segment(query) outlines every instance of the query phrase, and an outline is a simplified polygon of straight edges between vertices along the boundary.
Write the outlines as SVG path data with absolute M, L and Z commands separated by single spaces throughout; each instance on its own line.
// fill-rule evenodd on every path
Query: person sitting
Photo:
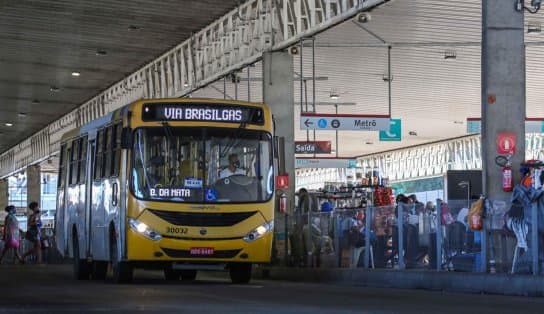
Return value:
M 244 169 L 240 168 L 240 162 L 237 154 L 233 153 L 228 156 L 229 163 L 228 167 L 220 171 L 220 177 L 221 179 L 229 177 L 233 175 L 246 175 L 246 171 Z

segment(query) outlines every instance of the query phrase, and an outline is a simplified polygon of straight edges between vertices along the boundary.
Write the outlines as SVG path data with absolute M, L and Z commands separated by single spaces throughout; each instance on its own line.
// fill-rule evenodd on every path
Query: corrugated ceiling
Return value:
M 97 0 L 93 1 L 75 0 L 37 0 L 27 1 L 9 0 L 0 2 L 0 152 L 32 135 L 60 116 L 66 113 L 149 61 L 157 57 L 166 50 L 188 38 L 192 33 L 201 29 L 236 6 L 237 0 L 213 0 L 185 1 L 169 0 L 153 1 L 145 0 L 127 1 Z M 74 71 L 80 72 L 82 76 L 75 78 L 70 74 Z M 96 55 L 98 49 L 107 52 L 105 56 Z M 53 85 L 61 90 L 55 93 L 50 91 Z M 4 126 L 6 122 L 14 123 L 13 127 Z M 26 117 L 21 117 L 18 113 L 26 113 Z

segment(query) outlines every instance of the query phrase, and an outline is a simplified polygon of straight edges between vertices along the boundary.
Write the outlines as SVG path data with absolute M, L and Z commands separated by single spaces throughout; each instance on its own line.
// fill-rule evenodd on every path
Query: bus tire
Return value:
M 89 264 L 86 259 L 81 259 L 80 257 L 79 246 L 77 234 L 74 230 L 73 241 L 73 264 L 74 278 L 78 280 L 85 280 L 89 279 L 90 275 L 90 269 Z
M 110 254 L 112 273 L 113 281 L 116 283 L 128 283 L 132 281 L 133 277 L 133 269 L 129 262 L 120 261 L 118 255 L 117 243 L 116 238 L 112 236 L 110 240 Z
M 196 278 L 197 274 L 197 270 L 182 270 L 180 271 L 181 275 L 181 280 L 184 281 L 194 281 Z
M 176 281 L 180 280 L 181 274 L 179 270 L 175 270 L 171 268 L 167 267 L 168 268 L 164 268 L 164 276 L 167 281 Z
M 107 276 L 108 266 L 108 262 L 104 261 L 94 261 L 92 264 L 92 269 L 91 278 L 94 280 L 104 280 Z
M 231 263 L 229 266 L 229 272 L 232 283 L 239 284 L 246 284 L 250 282 L 252 271 L 252 264 L 250 263 Z

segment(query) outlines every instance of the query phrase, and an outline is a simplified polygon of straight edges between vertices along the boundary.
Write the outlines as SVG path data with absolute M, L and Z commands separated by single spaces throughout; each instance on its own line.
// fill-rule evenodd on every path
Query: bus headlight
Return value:
M 144 223 L 132 218 L 128 218 L 129 226 L 130 224 L 131 229 L 147 238 L 151 240 L 156 241 L 160 240 L 162 237 L 160 234 L 148 226 Z
M 266 234 L 272 231 L 274 226 L 274 221 L 270 221 L 270 222 L 264 224 L 256 228 L 247 234 L 245 235 L 243 239 L 247 242 L 252 242 L 262 237 Z

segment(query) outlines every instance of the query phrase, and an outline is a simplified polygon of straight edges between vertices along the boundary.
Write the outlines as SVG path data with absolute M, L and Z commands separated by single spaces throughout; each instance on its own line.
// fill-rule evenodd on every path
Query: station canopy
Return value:
M 467 118 L 479 118 L 481 109 L 481 1 L 468 0 L 448 1 L 421 0 L 405 1 L 396 0 L 382 5 L 370 11 L 371 19 L 365 23 L 349 20 L 317 35 L 315 39 L 315 112 L 380 115 L 389 114 L 389 82 L 391 86 L 391 118 L 402 120 L 402 141 L 380 141 L 378 131 L 340 131 L 338 149 L 335 144 L 335 131 L 315 131 L 315 141 L 331 140 L 339 156 L 352 157 L 467 135 Z M 0 7 L 0 31 L 2 35 L 0 85 L 0 151 L 4 151 L 42 128 L 63 114 L 71 110 L 152 59 L 235 7 L 237 1 L 160 1 L 141 1 L 134 3 L 68 1 L 52 2 L 43 0 L 30 2 L 9 1 Z M 527 118 L 544 118 L 543 94 L 544 80 L 544 39 L 541 30 L 544 16 L 540 13 L 525 15 L 527 83 Z M 192 93 L 191 97 L 236 98 L 243 100 L 262 101 L 262 66 L 260 62 L 244 69 L 228 79 L 218 81 Z M 295 115 L 307 110 L 312 111 L 314 99 L 312 73 L 312 39 L 303 41 L 301 72 L 299 55 L 294 55 L 295 97 Z M 314 134 L 300 129 L 297 117 L 294 122 L 297 140 L 314 140 Z M 390 74 L 388 63 L 388 45 L 391 53 Z M 78 78 L 71 75 L 74 71 L 82 73 Z M 15 126 L 5 127 L 6 122 L 12 122 Z

